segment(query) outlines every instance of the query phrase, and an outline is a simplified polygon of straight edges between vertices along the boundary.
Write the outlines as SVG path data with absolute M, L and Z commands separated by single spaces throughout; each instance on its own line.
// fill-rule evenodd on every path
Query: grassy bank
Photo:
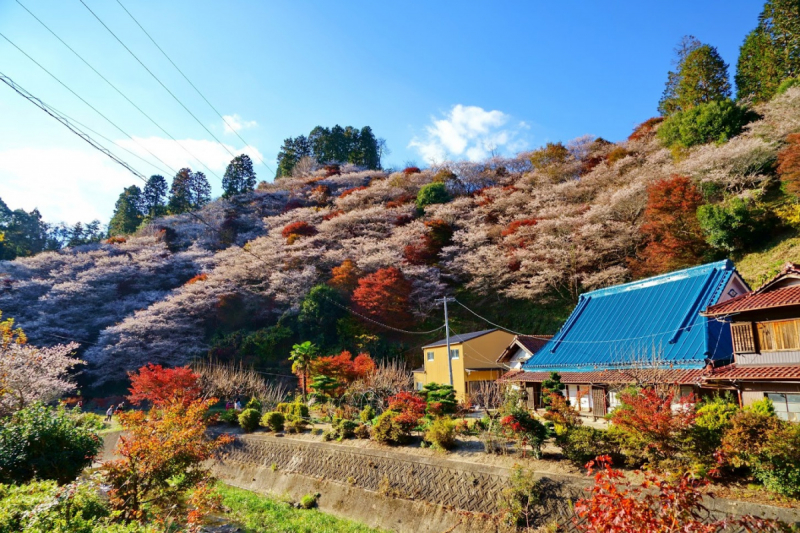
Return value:
M 225 517 L 244 529 L 246 533 L 278 532 L 295 533 L 377 533 L 381 530 L 374 529 L 362 524 L 323 513 L 315 509 L 308 510 L 298 509 L 283 501 L 220 483 L 218 489 L 223 498 L 223 504 L 231 510 Z

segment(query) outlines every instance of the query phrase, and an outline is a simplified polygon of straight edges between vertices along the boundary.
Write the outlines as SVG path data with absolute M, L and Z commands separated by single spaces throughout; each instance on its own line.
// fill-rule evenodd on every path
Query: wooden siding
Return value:
M 731 329 L 734 346 L 734 350 L 736 354 L 751 354 L 756 352 L 755 335 L 754 337 L 753 324 L 750 322 L 743 322 L 741 323 L 735 323 L 731 324 Z

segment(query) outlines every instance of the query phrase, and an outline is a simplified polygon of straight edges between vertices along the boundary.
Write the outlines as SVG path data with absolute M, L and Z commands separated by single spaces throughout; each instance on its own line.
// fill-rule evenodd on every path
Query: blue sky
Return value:
M 717 47 L 725 60 L 734 67 L 743 37 L 755 26 L 762 4 L 756 0 L 643 2 L 539 1 L 512 2 L 444 1 L 366 2 L 284 1 L 120 0 L 213 104 L 236 127 L 248 146 L 238 139 L 153 46 L 115 0 L 84 0 L 230 151 L 260 154 L 272 170 L 283 138 L 308 133 L 315 125 L 370 125 L 393 151 L 384 163 L 396 167 L 445 159 L 481 158 L 491 149 L 508 153 L 589 134 L 620 141 L 640 122 L 654 115 L 677 41 L 687 33 Z M 12 208 L 39 208 L 48 221 L 108 220 L 121 188 L 139 181 L 5 86 L 0 84 L 0 195 Z M 172 168 L 205 169 L 103 82 L 13 0 L 0 0 L 0 31 L 137 140 L 135 145 L 0 37 L 0 71 L 49 104 L 162 167 L 161 171 L 114 146 L 114 151 L 145 175 L 168 172 L 139 147 L 144 145 Z M 219 176 L 231 156 L 116 42 L 78 0 L 19 0 Z M 259 179 L 271 179 L 274 173 L 258 163 Z M 206 170 L 216 194 L 221 182 Z

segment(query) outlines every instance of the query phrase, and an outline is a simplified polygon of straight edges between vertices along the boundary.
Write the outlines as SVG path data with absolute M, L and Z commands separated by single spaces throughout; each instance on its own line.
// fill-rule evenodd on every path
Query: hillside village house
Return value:
M 727 320 L 731 325 L 735 361 L 731 364 L 716 368 L 704 378 L 709 386 L 736 391 L 743 406 L 767 397 L 771 399 L 780 418 L 800 422 L 800 266 L 788 262 L 776 277 L 755 290 L 709 307 L 703 314 L 708 319 Z
M 508 368 L 497 362 L 499 356 L 508 346 L 514 337 L 512 334 L 495 329 L 450 336 L 451 357 L 453 376 L 453 383 L 458 401 L 464 401 L 469 393 L 483 381 L 496 381 Z M 428 383 L 450 384 L 450 379 L 447 356 L 446 338 L 422 347 L 424 366 L 414 371 L 415 387 L 419 390 Z
M 706 308 L 729 301 L 750 291 L 730 261 L 725 260 L 582 294 L 575 308 L 561 329 L 516 370 L 510 370 L 501 381 L 526 387 L 529 407 L 538 408 L 542 403 L 541 384 L 554 371 L 559 373 L 571 405 L 583 413 L 597 417 L 603 416 L 618 404 L 616 391 L 631 383 L 656 381 L 681 387 L 681 395 L 698 391 L 708 368 L 729 364 L 734 356 L 729 324 L 701 314 Z

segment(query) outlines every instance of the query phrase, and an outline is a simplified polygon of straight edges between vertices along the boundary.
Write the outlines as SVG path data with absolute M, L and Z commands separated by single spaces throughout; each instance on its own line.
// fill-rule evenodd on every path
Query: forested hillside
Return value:
M 198 357 L 243 361 L 275 374 L 289 374 L 287 355 L 292 344 L 311 339 L 325 352 L 370 352 L 374 357 L 401 356 L 415 364 L 421 346 L 442 333 L 412 334 L 442 326 L 442 310 L 436 299 L 451 294 L 479 314 L 519 332 L 546 334 L 557 331 L 581 292 L 724 257 L 735 259 L 747 280 L 754 284 L 775 272 L 783 261 L 800 259 L 800 87 L 798 58 L 765 53 L 785 44 L 770 36 L 777 24 L 764 18 L 758 27 L 761 56 L 744 46 L 738 67 L 739 97 L 734 102 L 726 65 L 714 48 L 689 37 L 681 42 L 659 106 L 662 116 L 643 122 L 625 141 L 612 143 L 592 135 L 482 162 L 451 162 L 425 169 L 380 170 L 381 141 L 368 129 L 315 129 L 309 138 L 286 139 L 278 178 L 251 190 L 255 179 L 249 159 L 230 163 L 224 197 L 209 203 L 206 178 L 185 168 L 173 181 L 169 202 L 164 178 L 153 176 L 151 190 L 126 189 L 119 201 L 109 240 L 0 263 L 0 309 L 25 329 L 34 345 L 49 345 L 74 340 L 80 343 L 92 385 L 111 384 L 147 362 L 179 365 Z M 455 333 L 488 327 L 479 318 L 454 303 L 450 314 Z M 158 199 L 143 211 L 130 208 L 158 188 Z M 334 148 L 343 151 L 337 162 L 316 159 Z M 334 132 L 351 140 L 333 148 Z

